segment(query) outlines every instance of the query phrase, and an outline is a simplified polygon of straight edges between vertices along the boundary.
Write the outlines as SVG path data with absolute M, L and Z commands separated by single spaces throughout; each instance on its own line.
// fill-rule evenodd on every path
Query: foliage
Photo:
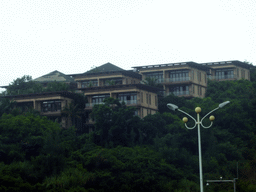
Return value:
M 48 92 L 67 91 L 74 91 L 72 87 L 69 85 L 63 82 L 58 82 L 54 81 L 54 82 L 47 83 L 47 86 L 45 87 L 39 82 L 33 81 L 31 76 L 27 75 L 22 76 L 24 77 L 18 78 L 9 84 L 5 93 L 5 95 L 17 95 L 28 94 L 37 93 Z
M 198 106 L 202 107 L 201 118 L 224 101 L 229 100 L 230 104 L 214 112 L 216 119 L 210 129 L 201 129 L 201 135 L 204 181 L 208 179 L 219 179 L 220 175 L 225 179 L 231 180 L 237 176 L 236 169 L 237 161 L 239 166 L 237 185 L 237 191 L 255 191 L 256 143 L 255 119 L 256 107 L 256 83 L 244 80 L 237 81 L 209 81 L 208 90 L 205 98 L 194 98 L 190 100 L 172 95 L 159 99 L 159 113 L 149 115 L 142 119 L 134 115 L 135 108 L 128 107 L 113 98 L 106 99 L 104 104 L 94 106 L 92 116 L 95 121 L 95 132 L 81 135 L 77 135 L 77 127 L 71 127 L 67 129 L 61 129 L 58 124 L 30 112 L 21 113 L 13 107 L 12 101 L 1 100 L 0 137 L 0 191 L 119 191 L 199 191 L 198 162 L 198 150 L 197 129 L 189 130 L 185 128 L 184 124 L 181 120 L 184 115 L 178 112 L 171 111 L 166 107 L 167 103 L 172 103 L 195 117 L 194 109 Z M 217 183 L 209 185 L 205 191 L 233 191 L 233 183 L 221 184 Z M 83 114 L 78 111 L 84 108 L 85 99 L 78 95 L 74 106 L 73 114 L 78 115 L 83 119 Z M 208 126 L 211 122 L 206 118 L 203 123 Z M 192 126 L 194 121 L 189 120 L 187 125 Z
M 162 85 L 159 83 L 157 78 L 151 77 L 146 77 L 143 81 L 142 79 L 142 83 L 150 86 L 162 88 Z
M 15 80 L 8 86 L 6 94 L 9 95 L 17 95 L 33 93 L 38 93 L 42 92 L 43 88 L 43 87 L 40 83 L 33 81 L 32 82 L 32 77 L 27 75 L 24 75 L 24 76 Z
M 136 108 L 126 107 L 124 103 L 121 104 L 117 99 L 109 98 L 104 100 L 105 104 L 103 105 L 94 105 L 93 111 L 91 115 L 96 121 L 95 126 L 95 133 L 94 135 L 95 139 L 95 143 L 96 143 L 102 146 L 107 146 L 111 147 L 119 145 L 125 146 L 129 146 L 129 141 L 133 136 L 133 129 L 128 125 L 135 119 L 134 114 Z
M 46 88 L 45 88 L 41 91 L 45 92 L 49 92 L 64 91 L 73 91 L 70 86 L 70 85 L 67 84 L 63 82 L 59 82 L 53 81 L 55 82 L 51 82 L 47 84 Z

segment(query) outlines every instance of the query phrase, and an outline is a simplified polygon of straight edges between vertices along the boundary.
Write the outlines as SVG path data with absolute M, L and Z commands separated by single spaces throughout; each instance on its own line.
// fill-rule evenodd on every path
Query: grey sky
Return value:
M 99 66 L 108 62 L 112 63 L 124 69 L 130 69 L 134 66 L 191 61 L 198 62 L 204 62 L 234 60 L 248 61 L 256 65 L 256 0 L 217 0 L 207 1 L 189 0 L 185 1 L 180 0 L 69 0 L 3 0 L 0 3 L 0 62 L 1 66 L 0 77 L 0 85 L 7 85 L 15 79 L 24 75 L 31 75 L 34 79 L 55 70 L 66 74 L 81 73 L 90 69 L 94 66 Z

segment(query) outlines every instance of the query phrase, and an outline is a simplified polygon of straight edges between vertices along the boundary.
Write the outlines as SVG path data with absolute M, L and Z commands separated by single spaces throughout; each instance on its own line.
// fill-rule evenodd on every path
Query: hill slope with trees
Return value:
M 217 118 L 210 129 L 201 129 L 204 180 L 211 179 L 217 179 L 221 176 L 225 179 L 231 180 L 237 176 L 236 169 L 237 161 L 239 166 L 239 178 L 237 182 L 237 191 L 244 192 L 256 191 L 255 175 L 256 167 L 256 125 L 255 121 L 256 107 L 256 81 L 238 80 L 240 81 L 209 81 L 205 99 L 195 98 L 189 100 L 171 95 L 159 100 L 159 113 L 141 119 L 133 115 L 135 109 L 127 106 L 112 98 L 105 100 L 105 104 L 94 106 L 92 115 L 96 121 L 95 131 L 88 134 L 78 134 L 75 126 L 69 129 L 61 129 L 58 123 L 53 122 L 32 112 L 24 112 L 12 108 L 12 103 L 5 100 L 0 101 L 1 116 L 0 121 L 0 191 L 118 191 L 199 191 L 199 180 L 197 130 L 187 130 L 182 122 L 183 114 L 171 111 L 166 107 L 167 103 L 172 103 L 178 106 L 183 110 L 195 117 L 194 109 L 199 105 L 202 109 L 201 116 L 203 116 L 223 102 L 229 100 L 230 104 L 212 114 Z M 207 191 L 233 191 L 233 184 L 229 183 L 207 185 Z M 210 124 L 209 120 L 205 120 L 204 124 Z M 189 120 L 188 125 L 193 122 Z

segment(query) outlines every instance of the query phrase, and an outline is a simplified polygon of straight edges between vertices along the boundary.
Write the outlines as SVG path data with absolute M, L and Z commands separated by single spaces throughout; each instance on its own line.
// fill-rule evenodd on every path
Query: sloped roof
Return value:
M 75 82 L 73 81 L 75 80 L 70 77 L 56 70 L 54 71 L 49 73 L 33 80 L 33 81 L 42 82 L 40 83 L 45 82 L 54 82 L 52 81 L 61 82 Z
M 90 73 L 105 72 L 119 71 L 123 71 L 125 70 L 121 68 L 116 66 L 117 65 L 114 65 L 110 63 L 105 63 L 107 64 L 104 64 L 100 66 L 90 70 L 84 73 Z

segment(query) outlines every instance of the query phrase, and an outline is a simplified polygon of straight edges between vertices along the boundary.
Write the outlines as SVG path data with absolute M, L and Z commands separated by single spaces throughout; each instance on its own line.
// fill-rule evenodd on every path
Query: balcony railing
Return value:
M 227 80 L 231 79 L 229 80 L 237 79 L 237 76 L 233 74 L 234 75 L 227 75 L 213 76 L 209 75 L 208 78 L 208 79 L 213 80 Z
M 181 91 L 177 92 L 170 92 L 165 95 L 167 96 L 172 94 L 176 96 L 186 96 L 190 95 L 190 91 Z
M 99 102 L 101 103 L 86 103 L 86 108 L 91 108 L 95 105 L 104 104 L 104 102 Z
M 123 102 L 127 105 L 136 105 L 140 103 L 138 100 L 123 100 L 125 101 L 120 101 L 121 104 Z
M 190 81 L 190 77 L 180 77 L 176 78 L 165 78 L 164 81 L 166 83 L 170 83 L 181 82 Z
M 121 104 L 123 102 L 127 105 L 136 105 L 141 103 L 137 100 L 126 100 L 124 101 L 120 101 Z M 95 106 L 93 105 L 104 104 L 104 102 L 99 102 L 101 103 L 86 103 L 86 108 L 92 108 Z

